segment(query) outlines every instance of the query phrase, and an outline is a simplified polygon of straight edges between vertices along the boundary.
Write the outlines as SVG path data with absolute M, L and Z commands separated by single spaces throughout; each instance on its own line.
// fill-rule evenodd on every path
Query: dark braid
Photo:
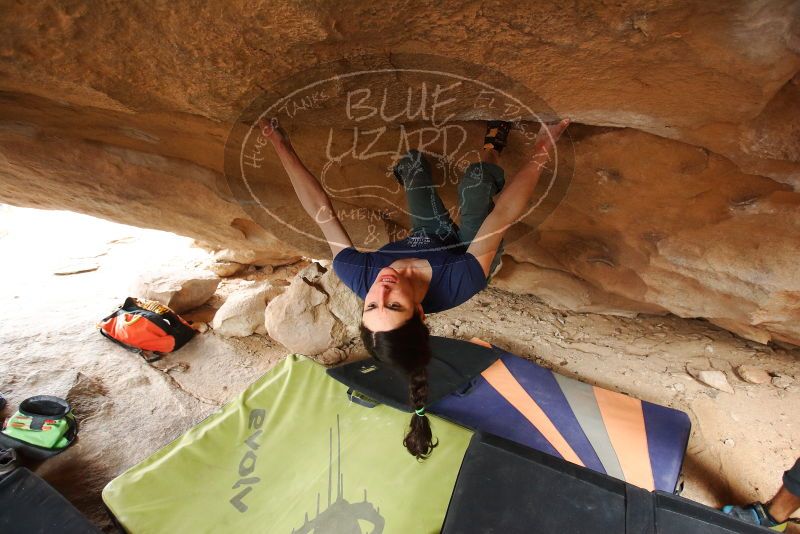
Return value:
M 420 315 L 415 313 L 406 323 L 391 331 L 373 332 L 362 324 L 360 328 L 362 340 L 369 354 L 378 360 L 400 370 L 409 378 L 409 399 L 412 407 L 421 412 L 425 407 L 428 394 L 427 365 L 432 357 L 429 342 L 429 332 Z M 424 415 L 413 414 L 408 432 L 402 442 L 408 451 L 418 459 L 427 458 L 439 443 L 433 441 L 429 418 Z
M 416 413 L 412 415 L 409 430 L 403 442 L 409 452 L 418 459 L 425 459 L 431 454 L 433 449 L 438 443 L 433 442 L 430 424 L 427 415 L 420 415 Z M 423 366 L 409 375 L 409 394 L 412 407 L 416 410 L 424 409 L 428 394 L 427 369 Z

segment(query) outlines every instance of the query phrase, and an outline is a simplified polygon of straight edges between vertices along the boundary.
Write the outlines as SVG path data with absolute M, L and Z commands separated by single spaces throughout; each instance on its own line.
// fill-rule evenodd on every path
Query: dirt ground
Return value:
M 158 232 L 133 228 L 70 213 L 23 210 L 0 206 L 0 267 L 4 281 L 0 289 L 0 390 L 9 401 L 4 417 L 23 399 L 34 394 L 55 394 L 71 400 L 81 424 L 79 440 L 70 450 L 38 466 L 37 471 L 101 527 L 111 528 L 99 495 L 105 483 L 187 430 L 247 386 L 283 357 L 287 351 L 264 335 L 228 340 L 209 331 L 193 339 L 186 347 L 153 365 L 100 337 L 94 325 L 121 304 L 135 275 L 158 266 L 199 266 L 208 262 L 208 255 L 185 238 Z M 780 485 L 781 474 L 800 454 L 800 349 L 769 347 L 744 340 L 705 322 L 668 316 L 630 318 L 558 312 L 531 297 L 514 295 L 490 288 L 455 310 L 429 317 L 433 334 L 464 338 L 478 337 L 574 378 L 686 411 L 694 423 L 683 472 L 684 496 L 710 505 L 768 499 Z M 222 283 L 210 306 L 218 306 L 228 292 L 247 279 L 289 280 L 301 266 L 295 265 L 268 271 L 253 270 Z M 735 393 L 725 393 L 696 381 L 686 369 L 711 368 L 724 372 Z M 741 364 L 754 365 L 778 377 L 760 386 L 742 381 L 734 370 Z M 55 271 L 88 270 L 79 274 L 55 275 Z

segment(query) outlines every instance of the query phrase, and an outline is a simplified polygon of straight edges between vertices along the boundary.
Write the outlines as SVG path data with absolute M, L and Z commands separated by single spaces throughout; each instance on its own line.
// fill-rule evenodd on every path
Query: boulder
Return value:
M 298 273 L 284 293 L 270 301 L 265 310 L 264 321 L 268 335 L 291 351 L 313 357 L 321 354 L 344 343 L 355 335 L 357 326 L 345 324 L 343 320 L 353 319 L 353 304 L 344 304 L 338 301 L 345 297 L 338 284 L 329 277 L 322 281 L 328 273 L 316 262 Z
M 182 270 L 163 273 L 144 273 L 131 285 L 130 294 L 135 297 L 155 300 L 169 307 L 179 314 L 199 307 L 205 303 L 212 297 L 220 282 L 219 277 L 208 271 L 187 272 Z
M 228 337 L 245 337 L 253 334 L 263 328 L 264 322 L 264 314 L 268 299 L 278 294 L 281 290 L 272 287 L 269 283 L 258 283 L 251 286 L 238 290 L 231 294 L 217 311 L 211 324 L 215 333 Z
M 53 274 L 61 276 L 85 273 L 97 270 L 100 266 L 98 261 L 94 259 L 73 259 L 54 270 Z
M 361 320 L 363 305 L 359 298 L 341 281 L 331 268 L 319 278 L 319 284 L 323 291 L 329 296 L 328 307 L 330 311 L 345 328 L 349 337 L 356 337 L 359 333 L 359 327 Z
M 211 250 L 215 261 L 222 264 L 229 263 L 247 265 L 254 265 L 264 268 L 270 268 L 274 265 L 281 265 L 297 262 L 300 258 L 296 255 L 283 255 L 272 252 L 260 251 L 256 248 L 236 249 L 225 248 L 219 249 L 204 243 L 198 243 L 201 247 Z M 268 232 L 252 221 L 240 219 L 231 223 L 246 236 L 260 240 L 262 246 L 267 247 L 279 244 L 269 242 Z
M 696 378 L 701 382 L 718 390 L 728 393 L 733 394 L 734 390 L 730 385 L 724 372 L 716 370 L 702 370 L 697 372 Z
M 737 373 L 743 381 L 753 384 L 762 384 L 769 383 L 772 378 L 768 372 L 758 367 L 750 365 L 742 365 L 737 368 Z
M 773 386 L 784 389 L 789 388 L 793 384 L 794 380 L 792 376 L 786 374 L 780 373 L 776 373 L 772 378 L 771 382 Z
M 248 265 L 231 261 L 217 260 L 209 265 L 209 269 L 218 276 L 224 278 L 233 276 L 245 270 L 248 266 Z

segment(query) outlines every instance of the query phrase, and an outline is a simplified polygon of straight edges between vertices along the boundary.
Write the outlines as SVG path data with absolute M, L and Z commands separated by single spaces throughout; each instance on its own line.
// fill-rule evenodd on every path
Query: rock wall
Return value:
M 235 119 L 260 89 L 306 68 L 343 57 L 382 56 L 391 65 L 395 54 L 425 53 L 461 59 L 498 70 L 532 89 L 559 114 L 574 119 L 575 174 L 565 199 L 548 219 L 536 227 L 519 224 L 497 284 L 513 290 L 531 292 L 563 308 L 625 314 L 647 312 L 706 318 L 753 340 L 800 343 L 800 214 L 800 3 L 795 0 L 711 2 L 696 0 L 561 4 L 457 1 L 433 3 L 395 1 L 381 5 L 345 0 L 338 2 L 217 2 L 206 5 L 2 2 L 0 44 L 0 201 L 18 205 L 74 210 L 117 221 L 189 235 L 241 263 L 288 263 L 303 255 L 324 256 L 324 247 L 307 246 L 258 226 L 234 199 L 224 175 L 224 143 Z M 311 170 L 319 169 L 318 147 L 324 140 L 312 121 L 290 132 Z M 266 154 L 264 183 L 275 198 L 294 206 L 294 196 L 273 155 Z M 464 116 L 470 135 L 479 140 L 482 115 Z M 510 174 L 524 155 L 511 153 L 504 166 Z M 352 234 L 365 232 L 363 222 L 345 221 Z M 367 163 L 359 172 L 384 172 Z

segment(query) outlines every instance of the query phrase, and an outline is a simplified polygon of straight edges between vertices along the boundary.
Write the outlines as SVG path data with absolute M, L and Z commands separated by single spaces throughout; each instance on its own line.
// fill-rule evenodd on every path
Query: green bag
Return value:
M 77 424 L 70 405 L 66 400 L 56 397 L 43 395 L 28 398 L 21 403 L 18 411 L 5 421 L 0 436 L 0 446 L 17 450 L 21 456 L 34 460 L 38 460 L 50 457 L 63 451 L 74 441 L 77 433 Z

